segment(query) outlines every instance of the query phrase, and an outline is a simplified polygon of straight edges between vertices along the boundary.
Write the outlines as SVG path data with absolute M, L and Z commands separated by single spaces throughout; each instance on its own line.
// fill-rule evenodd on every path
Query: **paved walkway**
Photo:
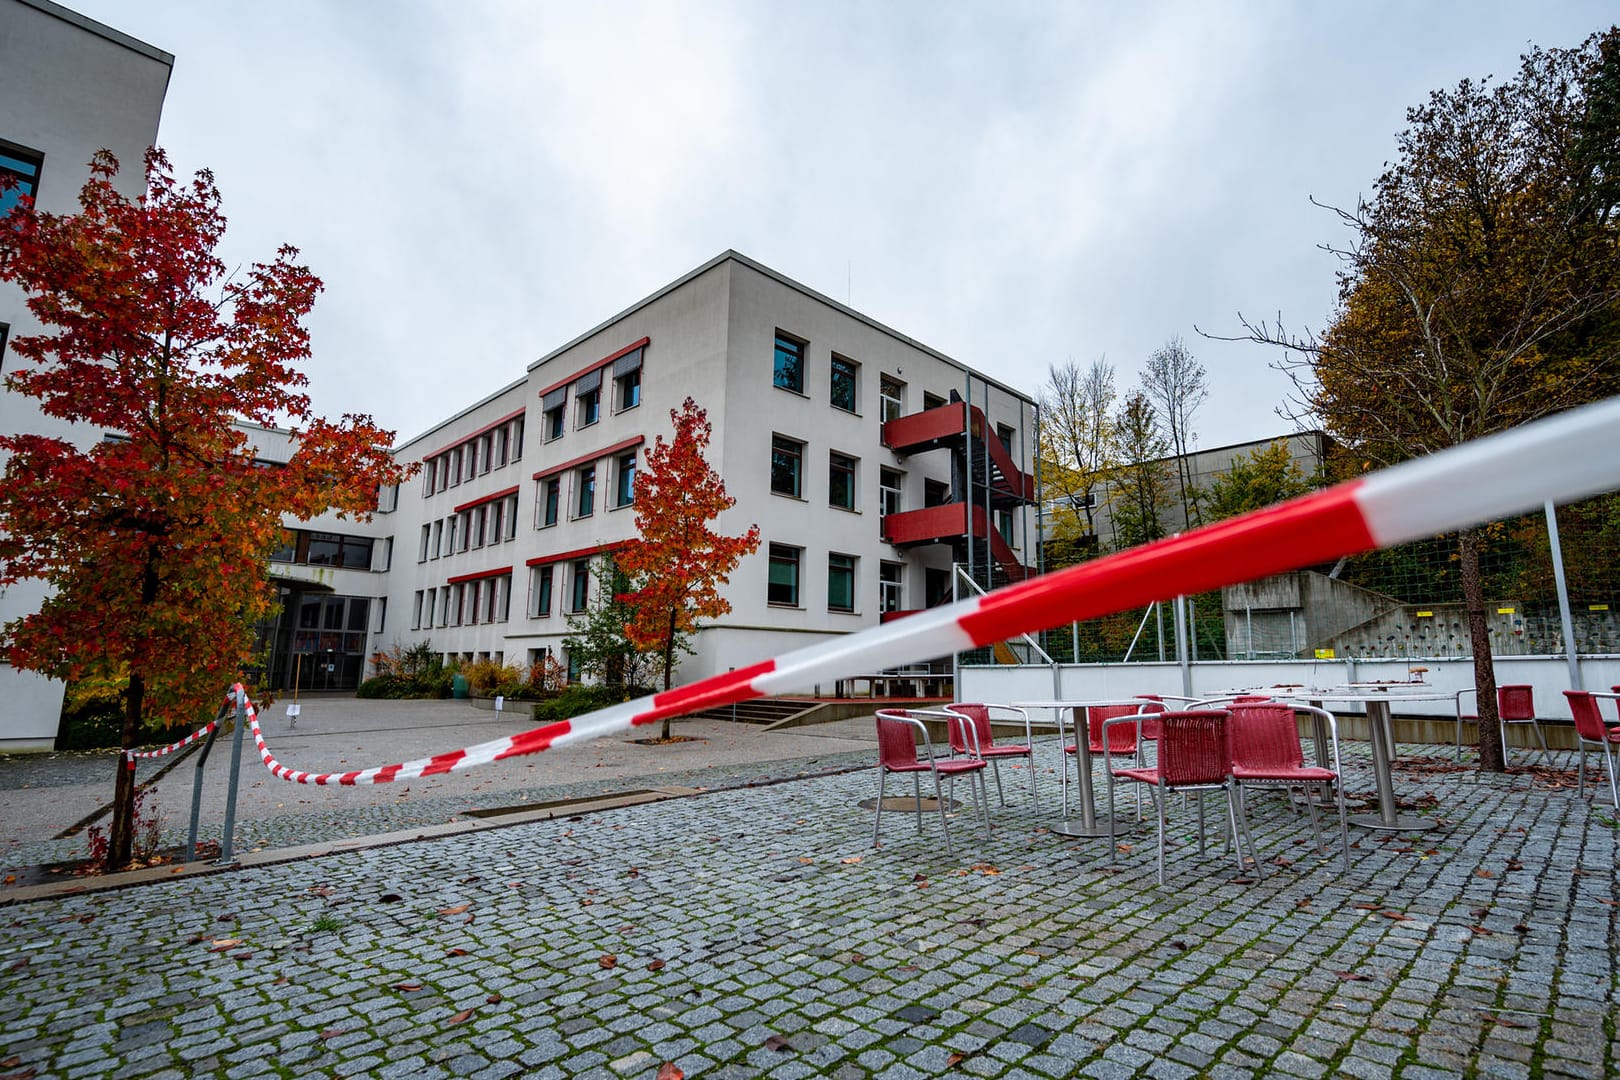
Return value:
M 1019 772 L 988 840 L 965 812 L 953 821 L 957 857 L 943 856 L 936 822 L 886 814 L 883 848 L 871 847 L 872 770 L 812 775 L 783 784 L 720 787 L 690 798 L 106 892 L 15 904 L 0 910 L 0 1070 L 64 1077 L 298 1076 L 654 1077 L 667 1061 L 690 1077 L 1134 1076 L 1611 1077 L 1620 1073 L 1617 851 L 1620 823 L 1606 804 L 1531 775 L 1488 776 L 1405 760 L 1395 773 L 1402 800 L 1442 824 L 1428 833 L 1355 833 L 1351 872 L 1309 846 L 1309 826 L 1272 797 L 1251 808 L 1267 876 L 1241 879 L 1218 843 L 1202 856 L 1181 817 L 1166 888 L 1155 885 L 1152 831 L 1140 829 L 1110 866 L 1107 840 L 1067 840 L 1048 832 L 1057 808 L 1056 745 L 1042 745 L 1038 811 Z M 723 767 L 760 775 L 817 773 L 801 758 Z M 1353 754 L 1349 788 L 1370 789 L 1364 754 Z

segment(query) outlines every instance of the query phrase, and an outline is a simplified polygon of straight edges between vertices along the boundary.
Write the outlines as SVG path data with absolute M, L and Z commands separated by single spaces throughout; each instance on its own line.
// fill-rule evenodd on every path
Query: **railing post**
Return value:
M 206 738 L 194 768 L 194 780 L 188 832 L 188 839 L 183 861 L 189 863 L 194 860 L 198 839 L 202 784 L 204 767 L 217 735 L 218 728 L 217 724 Z
M 243 737 L 246 725 L 247 695 L 244 687 L 237 695 L 228 791 L 220 856 L 215 862 L 223 866 L 234 862 L 234 827 L 239 785 L 239 776 Z

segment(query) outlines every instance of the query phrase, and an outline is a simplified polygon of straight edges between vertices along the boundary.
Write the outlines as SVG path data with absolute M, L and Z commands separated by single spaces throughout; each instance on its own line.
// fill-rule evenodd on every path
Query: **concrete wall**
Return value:
M 173 56 L 45 0 L 0 0 L 0 139 L 43 155 L 36 204 L 42 210 L 71 213 L 77 206 L 77 195 L 88 175 L 87 163 L 98 149 L 110 149 L 123 165 L 115 185 L 130 198 L 143 189 L 143 154 L 155 141 Z M 62 685 L 0 663 L 0 751 L 48 749 L 56 734 L 62 696 Z M 102 437 L 100 431 L 73 427 L 41 415 L 33 400 L 0 389 L 0 431 L 46 433 L 87 445 Z M 0 282 L 0 324 L 9 324 L 9 338 L 39 333 L 42 329 L 25 307 L 23 292 L 14 285 Z M 0 590 L 0 624 L 37 609 L 46 592 L 39 583 L 25 582 Z M 13 370 L 20 361 L 8 347 L 0 358 L 0 374 Z

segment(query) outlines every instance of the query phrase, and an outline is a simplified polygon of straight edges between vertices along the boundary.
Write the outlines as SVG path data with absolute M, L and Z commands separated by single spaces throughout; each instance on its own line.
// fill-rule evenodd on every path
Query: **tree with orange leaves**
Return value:
M 0 223 L 0 278 L 22 286 L 31 312 L 52 332 L 15 338 L 10 347 L 26 363 L 6 376 L 10 391 L 34 398 L 45 415 L 73 425 L 77 440 L 25 432 L 0 435 L 0 451 L 8 455 L 0 488 L 0 585 L 39 578 L 52 590 L 37 611 L 5 624 L 2 642 L 12 665 L 67 681 L 113 677 L 124 686 L 123 749 L 139 746 L 142 729 L 210 715 L 252 651 L 253 625 L 273 613 L 276 601 L 267 581 L 267 557 L 283 541 L 282 514 L 309 518 L 332 509 L 364 519 L 375 508 L 378 489 L 407 475 L 388 454 L 393 435 L 358 414 L 333 422 L 313 415 L 301 365 L 311 354 L 303 322 L 322 286 L 291 247 L 231 278 L 213 251 L 225 232 L 219 194 L 209 171 L 177 183 L 161 150 L 146 154 L 144 196 L 129 201 L 111 186 L 119 163 L 104 150 L 92 160 L 77 214 L 39 214 L 25 198 Z M 119 764 L 107 867 L 125 866 L 131 855 L 134 782 Z M 293 428 L 297 449 L 285 466 L 264 467 L 237 421 Z
M 639 539 L 618 554 L 618 567 L 640 587 L 623 594 L 636 613 L 624 632 L 635 648 L 662 653 L 664 689 L 671 688 L 674 656 L 682 636 L 695 630 L 698 619 L 714 619 L 733 610 L 720 591 L 741 558 L 756 551 L 761 539 L 757 524 L 738 537 L 716 533 L 709 524 L 736 503 L 703 455 L 712 433 L 705 411 L 688 396 L 679 410 L 670 410 L 675 437 L 667 443 L 661 434 L 645 452 L 646 466 L 634 479 L 634 506 Z M 662 738 L 670 738 L 669 719 L 663 721 Z

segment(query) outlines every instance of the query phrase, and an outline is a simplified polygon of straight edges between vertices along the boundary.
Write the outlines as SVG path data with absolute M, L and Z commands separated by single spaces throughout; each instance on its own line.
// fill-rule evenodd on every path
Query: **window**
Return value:
M 834 354 L 831 360 L 831 372 L 830 401 L 833 406 L 853 413 L 857 411 L 858 399 L 857 391 L 859 366 L 856 362 Z
M 848 510 L 855 510 L 856 470 L 857 459 L 835 451 L 829 454 L 829 505 Z
M 506 518 L 505 540 L 511 540 L 516 537 L 518 498 L 516 494 L 507 497 L 505 501 L 507 505 Z
M 1001 423 L 996 423 L 996 433 L 998 439 L 1009 454 L 1013 453 L 1013 440 L 1015 432 L 1012 427 Z
M 561 481 L 560 477 L 553 477 L 544 481 L 542 485 L 541 510 L 541 527 L 548 527 L 556 525 L 559 517 L 560 493 Z
M 775 338 L 773 378 L 774 386 L 802 394 L 804 385 L 804 343 L 777 330 Z
M 460 527 L 460 515 L 453 515 L 445 519 L 445 554 L 451 554 L 457 551 L 458 528 Z
M 424 592 L 420 590 L 416 590 L 413 596 L 413 613 L 412 630 L 421 628 L 421 623 L 424 605 Z
M 903 485 L 904 475 L 901 471 L 888 468 L 880 468 L 880 494 L 881 514 L 886 515 L 900 513 L 903 508 Z
M 1013 545 L 1014 519 L 1011 510 L 997 508 L 994 512 L 995 526 L 1002 539 L 1009 545 Z
M 924 479 L 924 507 L 930 507 L 948 504 L 951 500 L 950 488 L 948 484 L 939 480 Z
M 307 558 L 300 560 L 310 565 L 326 565 L 352 569 L 369 570 L 371 566 L 373 542 L 371 538 L 319 532 L 310 532 L 308 536 Z
M 493 454 L 495 467 L 503 467 L 508 463 L 509 443 L 509 426 L 504 426 L 493 432 Z
M 460 542 L 459 551 L 464 552 L 468 550 L 471 542 L 472 530 L 472 511 L 467 511 L 457 516 L 457 525 L 460 531 Z
M 880 564 L 880 611 L 887 613 L 903 610 L 903 564 L 885 561 Z
M 429 459 L 423 461 L 423 496 L 428 497 L 435 493 L 435 481 L 437 470 L 437 459 Z M 0 332 L 0 345 L 3 345 L 3 332 Z
M 439 618 L 438 625 L 442 627 L 450 624 L 450 602 L 451 590 L 449 586 L 443 586 L 439 591 Z
M 521 459 L 524 434 L 524 417 L 519 417 L 511 422 L 510 455 L 510 461 L 516 461 Z
M 551 391 L 542 396 L 542 403 L 544 436 L 547 441 L 556 439 L 564 433 L 565 425 L 565 412 L 568 389 L 565 385 Z
M 802 491 L 802 463 L 804 443 L 781 436 L 772 436 L 771 487 L 772 492 L 798 498 Z
M 931 608 L 949 602 L 952 598 L 950 571 L 927 566 L 925 570 L 925 606 Z
M 496 599 L 497 588 L 492 588 L 491 595 L 491 607 L 490 614 L 493 621 L 505 622 L 509 619 L 512 576 L 508 574 L 494 580 L 492 586 L 498 586 L 499 601 L 497 606 Z
M 451 486 L 458 486 L 462 481 L 462 452 L 461 448 L 456 448 L 447 455 L 448 466 Z
M 479 471 L 478 465 L 480 456 L 480 444 L 476 441 L 469 441 L 465 446 L 464 453 L 465 475 L 464 479 L 469 481 L 475 478 Z
M 424 594 L 424 603 L 422 627 L 432 627 L 434 623 L 435 602 L 437 593 L 435 589 L 427 589 Z
M 922 407 L 924 411 L 942 407 L 946 404 L 946 399 L 932 393 L 924 391 L 922 399 Z
M 488 508 L 489 521 L 487 543 L 494 544 L 500 542 L 503 537 L 503 519 L 505 515 L 507 504 L 507 499 L 501 499 L 490 504 Z
M 487 507 L 480 506 L 469 511 L 469 525 L 470 547 L 479 548 L 485 546 L 486 538 Z
M 636 465 L 636 454 L 632 452 L 617 458 L 617 475 L 615 493 L 616 500 L 615 505 L 621 507 L 629 505 L 633 502 Z
M 831 553 L 828 562 L 828 607 L 830 611 L 847 612 L 854 612 L 856 557 L 837 553 Z
M 529 613 L 531 617 L 545 618 L 550 616 L 552 607 L 552 597 L 554 570 L 552 566 L 533 567 L 531 585 L 531 607 Z
M 466 591 L 464 583 L 457 583 L 451 587 L 450 608 L 450 624 L 458 626 L 464 623 Z
M 602 373 L 600 368 L 577 379 L 574 384 L 574 392 L 577 404 L 576 428 L 583 428 L 594 424 L 600 420 L 600 408 Z
M 880 419 L 885 422 L 898 418 L 904 413 L 905 383 L 891 376 L 883 375 L 880 378 Z
M 576 475 L 576 487 L 577 497 L 575 518 L 581 518 L 591 516 L 594 511 L 594 493 L 596 474 L 595 465 L 580 468 Z
M 772 543 L 769 548 L 768 591 L 768 604 L 797 607 L 799 603 L 800 558 L 802 549 Z
M 616 410 L 622 411 L 639 406 L 641 399 L 641 374 L 643 350 L 638 348 L 614 360 L 612 371 Z
M 11 143 L 0 141 L 0 171 L 8 174 L 16 181 L 15 185 L 0 191 L 0 216 L 7 214 L 25 197 L 32 197 L 36 195 L 43 159 L 42 155 Z
M 466 586 L 467 604 L 467 622 L 474 624 L 479 623 L 482 607 L 482 596 L 483 588 L 486 583 L 480 580 L 471 582 Z
M 442 491 L 448 487 L 449 467 L 449 455 L 441 455 L 436 461 L 436 468 L 437 476 L 436 489 Z
M 486 473 L 490 471 L 493 466 L 493 448 L 494 438 L 492 434 L 486 433 L 478 439 L 478 457 L 481 464 L 480 472 Z
M 586 612 L 588 606 L 590 575 L 590 560 L 577 560 L 572 564 L 571 599 L 570 611 L 574 613 Z
M 432 522 L 432 540 L 430 546 L 430 558 L 436 559 L 442 555 L 442 534 L 443 526 L 442 519 Z

